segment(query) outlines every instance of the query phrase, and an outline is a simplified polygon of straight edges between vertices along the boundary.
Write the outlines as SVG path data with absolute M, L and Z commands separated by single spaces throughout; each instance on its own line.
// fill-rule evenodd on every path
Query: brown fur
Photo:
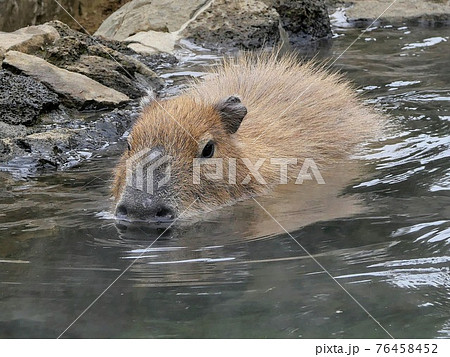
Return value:
M 299 166 L 290 168 L 288 172 L 296 176 L 305 158 L 311 158 L 324 170 L 348 158 L 360 144 L 378 137 L 384 120 L 371 109 L 362 105 L 350 85 L 338 74 L 328 72 L 311 63 L 300 64 L 294 57 L 288 56 L 277 60 L 275 54 L 257 56 L 248 54 L 238 58 L 228 60 L 204 80 L 196 83 L 180 97 L 152 103 L 144 109 L 142 115 L 133 128 L 131 134 L 131 152 L 125 153 L 117 167 L 113 191 L 116 201 L 119 201 L 125 185 L 125 163 L 127 158 L 142 149 L 157 146 L 163 147 L 167 154 L 172 156 L 172 177 L 166 198 L 179 215 L 198 197 L 197 201 L 187 213 L 195 213 L 216 208 L 246 197 L 265 192 L 276 184 L 280 176 L 278 168 L 269 163 L 270 158 L 298 158 Z M 206 142 L 212 138 L 216 144 L 215 158 L 237 158 L 237 184 L 228 184 L 227 165 L 224 165 L 225 180 L 220 182 L 204 180 L 198 185 L 192 183 L 192 159 L 198 157 Z M 231 95 L 238 95 L 248 111 L 236 133 L 228 134 L 215 107 L 219 101 Z M 248 171 L 238 158 L 248 158 L 254 163 L 260 158 L 268 158 L 259 171 L 269 185 L 258 184 L 253 178 L 248 185 L 240 184 Z

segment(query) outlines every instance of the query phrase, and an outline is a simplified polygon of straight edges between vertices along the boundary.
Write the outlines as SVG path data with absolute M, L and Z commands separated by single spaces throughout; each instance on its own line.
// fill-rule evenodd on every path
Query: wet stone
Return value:
M 48 112 L 58 107 L 59 103 L 58 96 L 41 83 L 29 77 L 13 74 L 5 70 L 0 70 L 0 121 L 10 124 L 20 124 L 29 126 L 35 124 L 39 116 L 44 113 Z

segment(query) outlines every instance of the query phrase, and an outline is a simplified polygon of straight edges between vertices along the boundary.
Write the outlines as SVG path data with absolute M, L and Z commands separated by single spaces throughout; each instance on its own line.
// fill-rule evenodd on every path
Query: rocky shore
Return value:
M 189 2 L 178 0 L 134 0 L 127 3 L 104 21 L 93 37 L 78 31 L 59 21 L 51 21 L 41 25 L 25 27 L 12 32 L 0 32 L 0 169 L 14 171 L 20 175 L 26 175 L 42 168 L 63 169 L 74 165 L 120 140 L 137 115 L 139 99 L 149 91 L 164 95 L 168 83 L 158 74 L 158 68 L 177 65 L 178 59 L 173 53 L 179 40 L 184 39 L 198 45 L 216 50 L 253 49 L 276 45 L 282 36 L 291 38 L 292 43 L 307 43 L 330 35 L 330 23 L 324 1 L 257 1 L 194 0 Z
M 73 166 L 121 139 L 137 116 L 139 99 L 151 90 L 158 95 L 164 96 L 171 92 L 171 85 L 161 74 L 161 69 L 178 65 L 177 49 L 181 40 L 219 53 L 243 49 L 252 50 L 288 42 L 292 45 L 306 47 L 332 36 L 328 10 L 344 6 L 349 23 L 356 23 L 377 17 L 387 1 L 355 0 L 350 3 L 330 0 L 242 0 L 238 1 L 220 0 L 98 0 L 99 8 L 118 9 L 101 23 L 93 36 L 76 30 L 62 22 L 55 20 L 36 26 L 24 27 L 12 32 L 0 32 L 0 170 L 7 170 L 26 175 L 42 168 L 61 169 Z M 448 1 L 440 0 L 412 1 L 413 5 L 407 6 L 404 0 L 399 0 L 382 16 L 403 19 L 406 15 L 416 19 L 421 12 L 426 19 L 446 22 L 450 13 Z M 89 7 L 84 0 L 68 0 L 62 3 Z M 0 8 L 6 6 L 4 15 L 20 10 L 0 2 Z M 8 19 L 2 18 L 0 25 L 14 26 Z M 37 22 L 37 14 L 31 22 Z M 30 7 L 34 0 L 28 0 Z M 44 0 L 40 6 L 47 4 Z
M 21 162 L 31 171 L 44 167 L 63 168 L 75 164 L 97 150 L 120 138 L 131 123 L 137 100 L 151 90 L 158 92 L 164 87 L 164 81 L 154 71 L 162 62 L 172 64 L 178 60 L 170 54 L 140 55 L 119 42 L 89 36 L 76 31 L 57 20 L 43 25 L 26 27 L 11 33 L 0 33 L 1 64 L 0 77 L 0 158 L 3 168 L 14 169 Z M 96 120 L 88 120 L 94 116 Z

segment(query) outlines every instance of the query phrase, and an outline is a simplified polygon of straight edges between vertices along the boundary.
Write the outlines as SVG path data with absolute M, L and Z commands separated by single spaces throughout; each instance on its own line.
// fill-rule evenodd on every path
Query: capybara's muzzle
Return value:
M 175 212 L 171 207 L 157 196 L 129 186 L 127 186 L 124 191 L 116 207 L 116 217 L 121 220 L 132 221 L 136 221 L 165 222 L 173 220 L 175 217 Z

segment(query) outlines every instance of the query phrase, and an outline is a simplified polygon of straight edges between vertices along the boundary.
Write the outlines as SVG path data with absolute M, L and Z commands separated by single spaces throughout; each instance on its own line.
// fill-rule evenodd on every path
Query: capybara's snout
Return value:
M 119 220 L 132 221 L 163 222 L 167 222 L 172 221 L 175 217 L 175 211 L 166 201 L 161 199 L 157 196 L 137 189 L 130 186 L 127 186 L 124 191 L 118 203 L 117 203 L 115 212 L 116 216 Z

